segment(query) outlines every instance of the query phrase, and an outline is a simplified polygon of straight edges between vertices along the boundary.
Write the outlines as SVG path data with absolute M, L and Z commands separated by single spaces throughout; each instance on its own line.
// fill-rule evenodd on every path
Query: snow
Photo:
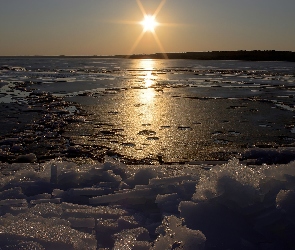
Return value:
M 245 165 L 235 158 L 226 164 L 212 165 L 201 164 L 191 165 L 127 166 L 106 156 L 105 163 L 83 165 L 55 160 L 41 164 L 1 164 L 1 169 L 12 170 L 13 174 L 2 172 L 0 186 L 0 249 L 7 249 L 160 249 L 291 249 L 294 243 L 295 221 L 295 162 L 277 165 Z

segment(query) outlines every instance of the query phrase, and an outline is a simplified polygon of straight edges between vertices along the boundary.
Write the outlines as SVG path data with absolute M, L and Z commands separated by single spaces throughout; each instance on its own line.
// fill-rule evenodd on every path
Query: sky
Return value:
M 0 56 L 11 55 L 106 55 L 129 54 L 145 54 L 163 52 L 210 51 L 223 50 L 282 50 L 295 51 L 295 0 L 289 0 L 140 0 L 24 0 L 0 0 Z M 152 15 L 156 12 L 158 25 L 153 32 L 148 31 L 144 32 L 140 23 L 144 17 L 144 13 Z

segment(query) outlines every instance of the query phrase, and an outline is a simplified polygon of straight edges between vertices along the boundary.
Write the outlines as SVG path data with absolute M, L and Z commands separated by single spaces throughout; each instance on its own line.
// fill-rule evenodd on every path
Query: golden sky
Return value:
M 25 0 L 14 0 L 12 1 L 2 1 L 0 11 L 0 55 L 107 55 L 137 53 L 175 52 L 198 51 L 227 50 L 273 50 L 288 50 L 295 51 L 295 0 L 262 0 L 258 1 L 250 0 L 181 0 L 119 0 L 62 0 Z M 156 12 L 155 18 L 159 25 L 155 27 L 154 32 L 147 31 L 143 33 L 144 28 L 140 23 L 144 18 L 144 14 L 153 16 Z

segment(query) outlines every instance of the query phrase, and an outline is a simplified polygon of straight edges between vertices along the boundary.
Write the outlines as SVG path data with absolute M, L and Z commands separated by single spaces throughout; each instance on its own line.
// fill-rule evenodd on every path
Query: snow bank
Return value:
M 230 161 L 226 164 L 213 166 L 205 165 L 188 165 L 128 166 L 106 157 L 106 162 L 101 164 L 79 166 L 73 163 L 53 161 L 41 165 L 31 164 L 2 164 L 0 183 L 0 249 L 128 249 L 246 249 L 291 249 L 294 244 L 295 222 L 295 162 L 278 165 L 259 165 L 245 166 L 237 160 Z

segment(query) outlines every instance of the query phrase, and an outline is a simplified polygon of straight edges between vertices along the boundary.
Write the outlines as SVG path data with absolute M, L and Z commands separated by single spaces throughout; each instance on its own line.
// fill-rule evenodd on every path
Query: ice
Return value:
M 86 196 L 90 197 L 95 196 L 100 196 L 106 194 L 106 191 L 102 188 L 73 188 L 68 191 L 68 194 L 71 196 Z
M 181 217 L 184 218 L 185 223 L 188 228 L 201 231 L 206 236 L 206 245 L 210 246 L 216 249 L 243 249 L 243 241 L 248 241 L 257 243 L 256 234 L 258 239 L 258 233 L 251 229 L 248 217 L 242 216 L 233 210 L 232 210 L 214 201 L 209 201 L 196 203 L 191 201 L 184 201 L 186 202 L 181 202 L 179 208 Z
M 224 164 L 207 165 L 203 163 L 192 165 L 127 166 L 107 156 L 105 163 L 78 165 L 74 163 L 60 161 L 52 161 L 40 164 L 0 164 L 1 169 L 9 167 L 13 174 L 2 175 L 0 189 L 0 249 L 17 249 L 23 246 L 40 249 L 142 249 L 291 249 L 295 243 L 294 236 L 295 230 L 295 162 L 275 165 L 245 165 L 235 158 Z
M 22 190 L 20 187 L 16 187 L 14 188 L 10 188 L 12 189 L 5 190 L 2 192 L 0 192 L 0 200 L 10 199 L 14 198 L 15 199 L 20 199 L 25 198 L 24 193 L 23 195 Z
M 95 238 L 91 235 L 77 231 L 72 229 L 63 222 L 63 220 L 57 219 L 47 219 L 37 216 L 21 216 L 23 215 L 16 216 L 12 216 L 8 214 L 0 219 L 0 242 L 5 242 L 8 238 L 10 242 L 17 242 L 21 240 L 32 241 L 38 243 L 46 249 L 96 249 L 96 242 Z M 1 247 L 3 247 L 2 243 L 0 243 Z
M 112 219 L 98 219 L 96 222 L 96 238 L 99 246 L 102 247 L 106 247 L 109 249 L 110 249 L 114 246 L 114 242 L 113 235 L 119 232 L 118 224 L 116 220 Z
M 141 224 L 145 224 L 142 222 L 146 219 L 142 218 L 140 218 L 140 216 L 135 214 L 136 215 L 128 216 L 122 216 L 117 220 L 118 224 L 118 228 L 121 229 L 130 229 L 140 227 Z
M 48 199 L 46 200 L 50 199 L 51 199 L 52 195 L 51 197 L 51 194 L 48 193 L 45 193 L 41 194 L 36 194 L 38 195 L 28 197 L 27 199 L 33 201 L 31 200 L 36 200 L 45 199 L 43 200 Z
M 38 243 L 33 241 L 29 241 L 19 240 L 20 241 L 9 242 L 11 241 L 3 242 L 4 245 L 5 243 L 5 248 L 2 249 L 9 250 L 13 250 L 17 249 L 28 250 L 34 249 L 35 250 L 45 250 L 45 249 L 42 245 Z
M 150 184 L 153 185 L 166 185 L 170 184 L 179 183 L 184 181 L 188 181 L 192 179 L 192 177 L 188 175 L 184 175 L 186 176 L 167 177 L 159 178 L 155 178 L 150 181 Z
M 76 228 L 89 228 L 94 229 L 95 227 L 95 219 L 93 218 L 78 218 L 70 217 L 66 219 L 71 223 L 71 227 Z
M 136 188 L 133 190 L 129 190 L 122 193 L 111 194 L 90 199 L 90 204 L 103 204 L 108 203 L 123 204 L 127 202 L 127 203 L 136 204 L 145 204 L 148 200 L 152 200 L 155 199 L 156 195 L 151 188 L 147 188 L 137 189 Z
M 34 205 L 42 203 L 51 203 L 60 204 L 61 200 L 62 199 L 56 198 L 54 199 L 42 199 L 32 200 L 31 199 L 30 204 Z
M 205 245 L 206 238 L 202 232 L 197 230 L 193 230 L 186 227 L 180 219 L 174 216 L 170 216 L 164 218 L 161 226 L 157 230 L 160 234 L 157 239 L 153 248 L 151 248 L 155 250 L 168 249 L 174 249 L 195 250 L 199 250 L 204 249 Z
M 18 206 L 23 204 L 27 204 L 27 200 L 23 199 L 7 199 L 5 200 L 1 200 L 0 202 L 0 206 Z
M 126 230 L 123 230 L 119 233 L 114 235 L 115 239 L 116 239 L 114 245 L 114 250 L 128 249 L 141 250 L 146 250 L 150 249 L 151 246 L 149 242 L 150 238 L 149 233 L 145 228 L 138 227 L 138 228 Z
M 181 200 L 178 194 L 177 193 L 173 193 L 171 194 L 161 195 L 157 195 L 155 203 L 157 203 L 159 208 L 164 212 L 168 213 L 172 213 L 176 214 L 178 211 L 178 206 Z
M 53 218 L 51 217 L 57 218 L 61 218 L 62 214 L 63 214 L 63 210 L 61 205 L 59 205 L 51 203 L 39 203 L 41 204 L 36 204 L 36 205 L 30 208 L 29 213 L 32 214 L 41 216 L 44 218 Z
M 276 203 L 277 207 L 282 213 L 290 223 L 295 224 L 295 204 L 294 199 L 295 201 L 295 191 L 293 190 L 281 190 L 278 194 L 276 198 Z
M 69 209 L 65 209 L 62 214 L 63 217 L 87 218 L 104 219 L 118 219 L 120 216 L 128 214 L 125 210 L 117 208 L 107 207 L 90 207 L 84 208 Z
M 129 185 L 133 187 L 136 185 L 145 185 L 149 184 L 149 180 L 157 177 L 157 174 L 153 169 L 149 168 L 142 168 L 135 173 L 133 177 L 126 180 L 125 182 Z
M 4 215 L 7 213 L 14 214 L 16 215 L 22 212 L 26 212 L 28 208 L 28 203 L 26 199 L 6 199 L 0 201 L 0 215 Z
M 260 180 L 264 178 L 264 175 L 258 171 L 253 170 L 253 169 L 243 165 L 239 164 L 238 160 L 232 160 L 227 164 L 215 167 L 202 176 L 201 177 L 195 193 L 192 200 L 196 202 L 209 200 L 218 197 L 223 197 L 222 201 L 229 204 L 234 203 L 240 207 L 248 206 L 260 200 L 260 195 L 258 192 L 258 188 Z M 241 192 L 243 194 L 241 197 Z
M 28 162 L 32 163 L 37 161 L 37 158 L 35 154 L 31 153 L 30 154 L 24 155 L 22 155 L 17 158 L 17 162 Z

